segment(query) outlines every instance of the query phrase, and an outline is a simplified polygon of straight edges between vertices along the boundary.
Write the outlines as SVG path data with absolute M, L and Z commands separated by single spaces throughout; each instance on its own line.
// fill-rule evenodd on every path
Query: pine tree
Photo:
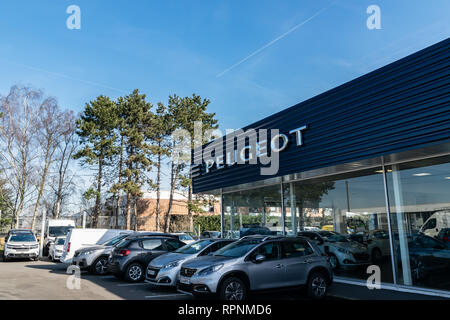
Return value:
M 96 189 L 89 189 L 86 194 L 94 195 L 96 200 L 93 212 L 92 226 L 97 228 L 98 222 L 98 218 L 101 212 L 101 206 L 102 186 L 104 182 L 103 176 L 105 168 L 111 164 L 112 157 L 118 152 L 114 145 L 117 138 L 115 131 L 118 121 L 118 112 L 116 104 L 107 97 L 100 95 L 97 99 L 86 104 L 82 115 L 77 121 L 77 133 L 80 138 L 80 143 L 82 147 L 74 156 L 75 159 L 82 159 L 82 165 L 97 166 Z

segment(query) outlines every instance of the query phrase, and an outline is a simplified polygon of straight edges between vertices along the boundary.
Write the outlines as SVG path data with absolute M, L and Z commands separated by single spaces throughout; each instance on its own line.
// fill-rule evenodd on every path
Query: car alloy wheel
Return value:
M 98 260 L 97 260 L 95 265 L 95 269 L 96 273 L 102 275 L 100 274 L 105 274 L 107 271 L 107 260 L 106 258 L 102 258 Z
M 311 287 L 313 295 L 316 298 L 320 298 L 324 296 L 326 292 L 327 287 L 325 279 L 320 275 L 315 275 L 312 280 L 311 283 Z
M 226 285 L 225 290 L 225 300 L 243 300 L 244 296 L 244 289 L 242 285 L 242 284 L 237 281 L 231 281 Z
M 133 281 L 139 281 L 142 275 L 142 268 L 138 265 L 134 265 L 129 268 L 128 273 L 129 278 Z

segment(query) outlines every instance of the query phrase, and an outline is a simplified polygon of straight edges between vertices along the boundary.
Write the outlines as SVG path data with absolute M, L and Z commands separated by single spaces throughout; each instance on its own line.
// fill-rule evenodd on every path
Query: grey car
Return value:
M 235 241 L 236 240 L 224 239 L 202 239 L 194 242 L 178 249 L 176 251 L 164 254 L 156 258 L 149 263 L 146 273 L 146 281 L 161 286 L 176 286 L 178 280 L 178 276 L 182 263 L 193 258 L 210 254 L 227 245 Z
M 244 300 L 249 292 L 262 290 L 306 286 L 308 295 L 313 298 L 321 298 L 325 296 L 328 288 L 333 279 L 332 269 L 327 257 L 318 247 L 315 243 L 306 238 L 298 237 L 250 236 L 241 239 L 220 249 L 211 255 L 198 257 L 183 263 L 180 270 L 178 288 L 180 292 L 192 294 L 196 296 L 215 294 L 222 300 Z

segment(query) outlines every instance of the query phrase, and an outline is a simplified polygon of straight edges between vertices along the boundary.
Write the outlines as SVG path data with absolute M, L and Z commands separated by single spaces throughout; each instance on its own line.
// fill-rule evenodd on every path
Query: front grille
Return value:
M 193 288 L 191 284 L 186 284 L 178 283 L 177 288 L 183 291 L 189 292 L 192 292 Z
M 157 277 L 159 270 L 160 269 L 152 268 L 147 268 L 147 277 L 151 279 L 153 279 Z M 150 273 L 150 271 L 153 271 L 153 274 Z
M 369 260 L 369 255 L 366 253 L 354 253 L 353 255 L 356 261 L 365 261 Z
M 182 267 L 180 273 L 182 275 L 188 277 L 192 277 L 195 273 L 198 270 L 196 269 L 186 268 Z

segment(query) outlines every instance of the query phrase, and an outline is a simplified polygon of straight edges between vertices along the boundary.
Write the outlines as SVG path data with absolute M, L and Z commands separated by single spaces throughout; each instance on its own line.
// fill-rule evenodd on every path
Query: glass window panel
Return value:
M 286 214 L 286 225 L 288 233 L 293 234 L 299 232 L 315 241 L 323 251 L 330 255 L 330 259 L 335 267 L 334 271 L 337 276 L 364 279 L 368 279 L 367 269 L 368 265 L 379 265 L 381 272 L 381 282 L 393 282 L 391 257 L 383 176 L 381 167 L 351 173 L 336 175 L 330 177 L 314 179 L 285 184 L 284 195 Z
M 450 228 L 450 157 L 447 156 L 389 166 L 387 176 L 391 216 L 394 238 L 394 249 L 397 280 L 399 284 L 446 290 L 450 290 L 450 240 L 445 236 Z
M 274 235 L 283 233 L 282 226 L 281 185 L 276 185 L 267 187 L 231 193 L 223 194 L 224 220 L 225 238 L 238 238 L 249 235 L 257 234 Z

